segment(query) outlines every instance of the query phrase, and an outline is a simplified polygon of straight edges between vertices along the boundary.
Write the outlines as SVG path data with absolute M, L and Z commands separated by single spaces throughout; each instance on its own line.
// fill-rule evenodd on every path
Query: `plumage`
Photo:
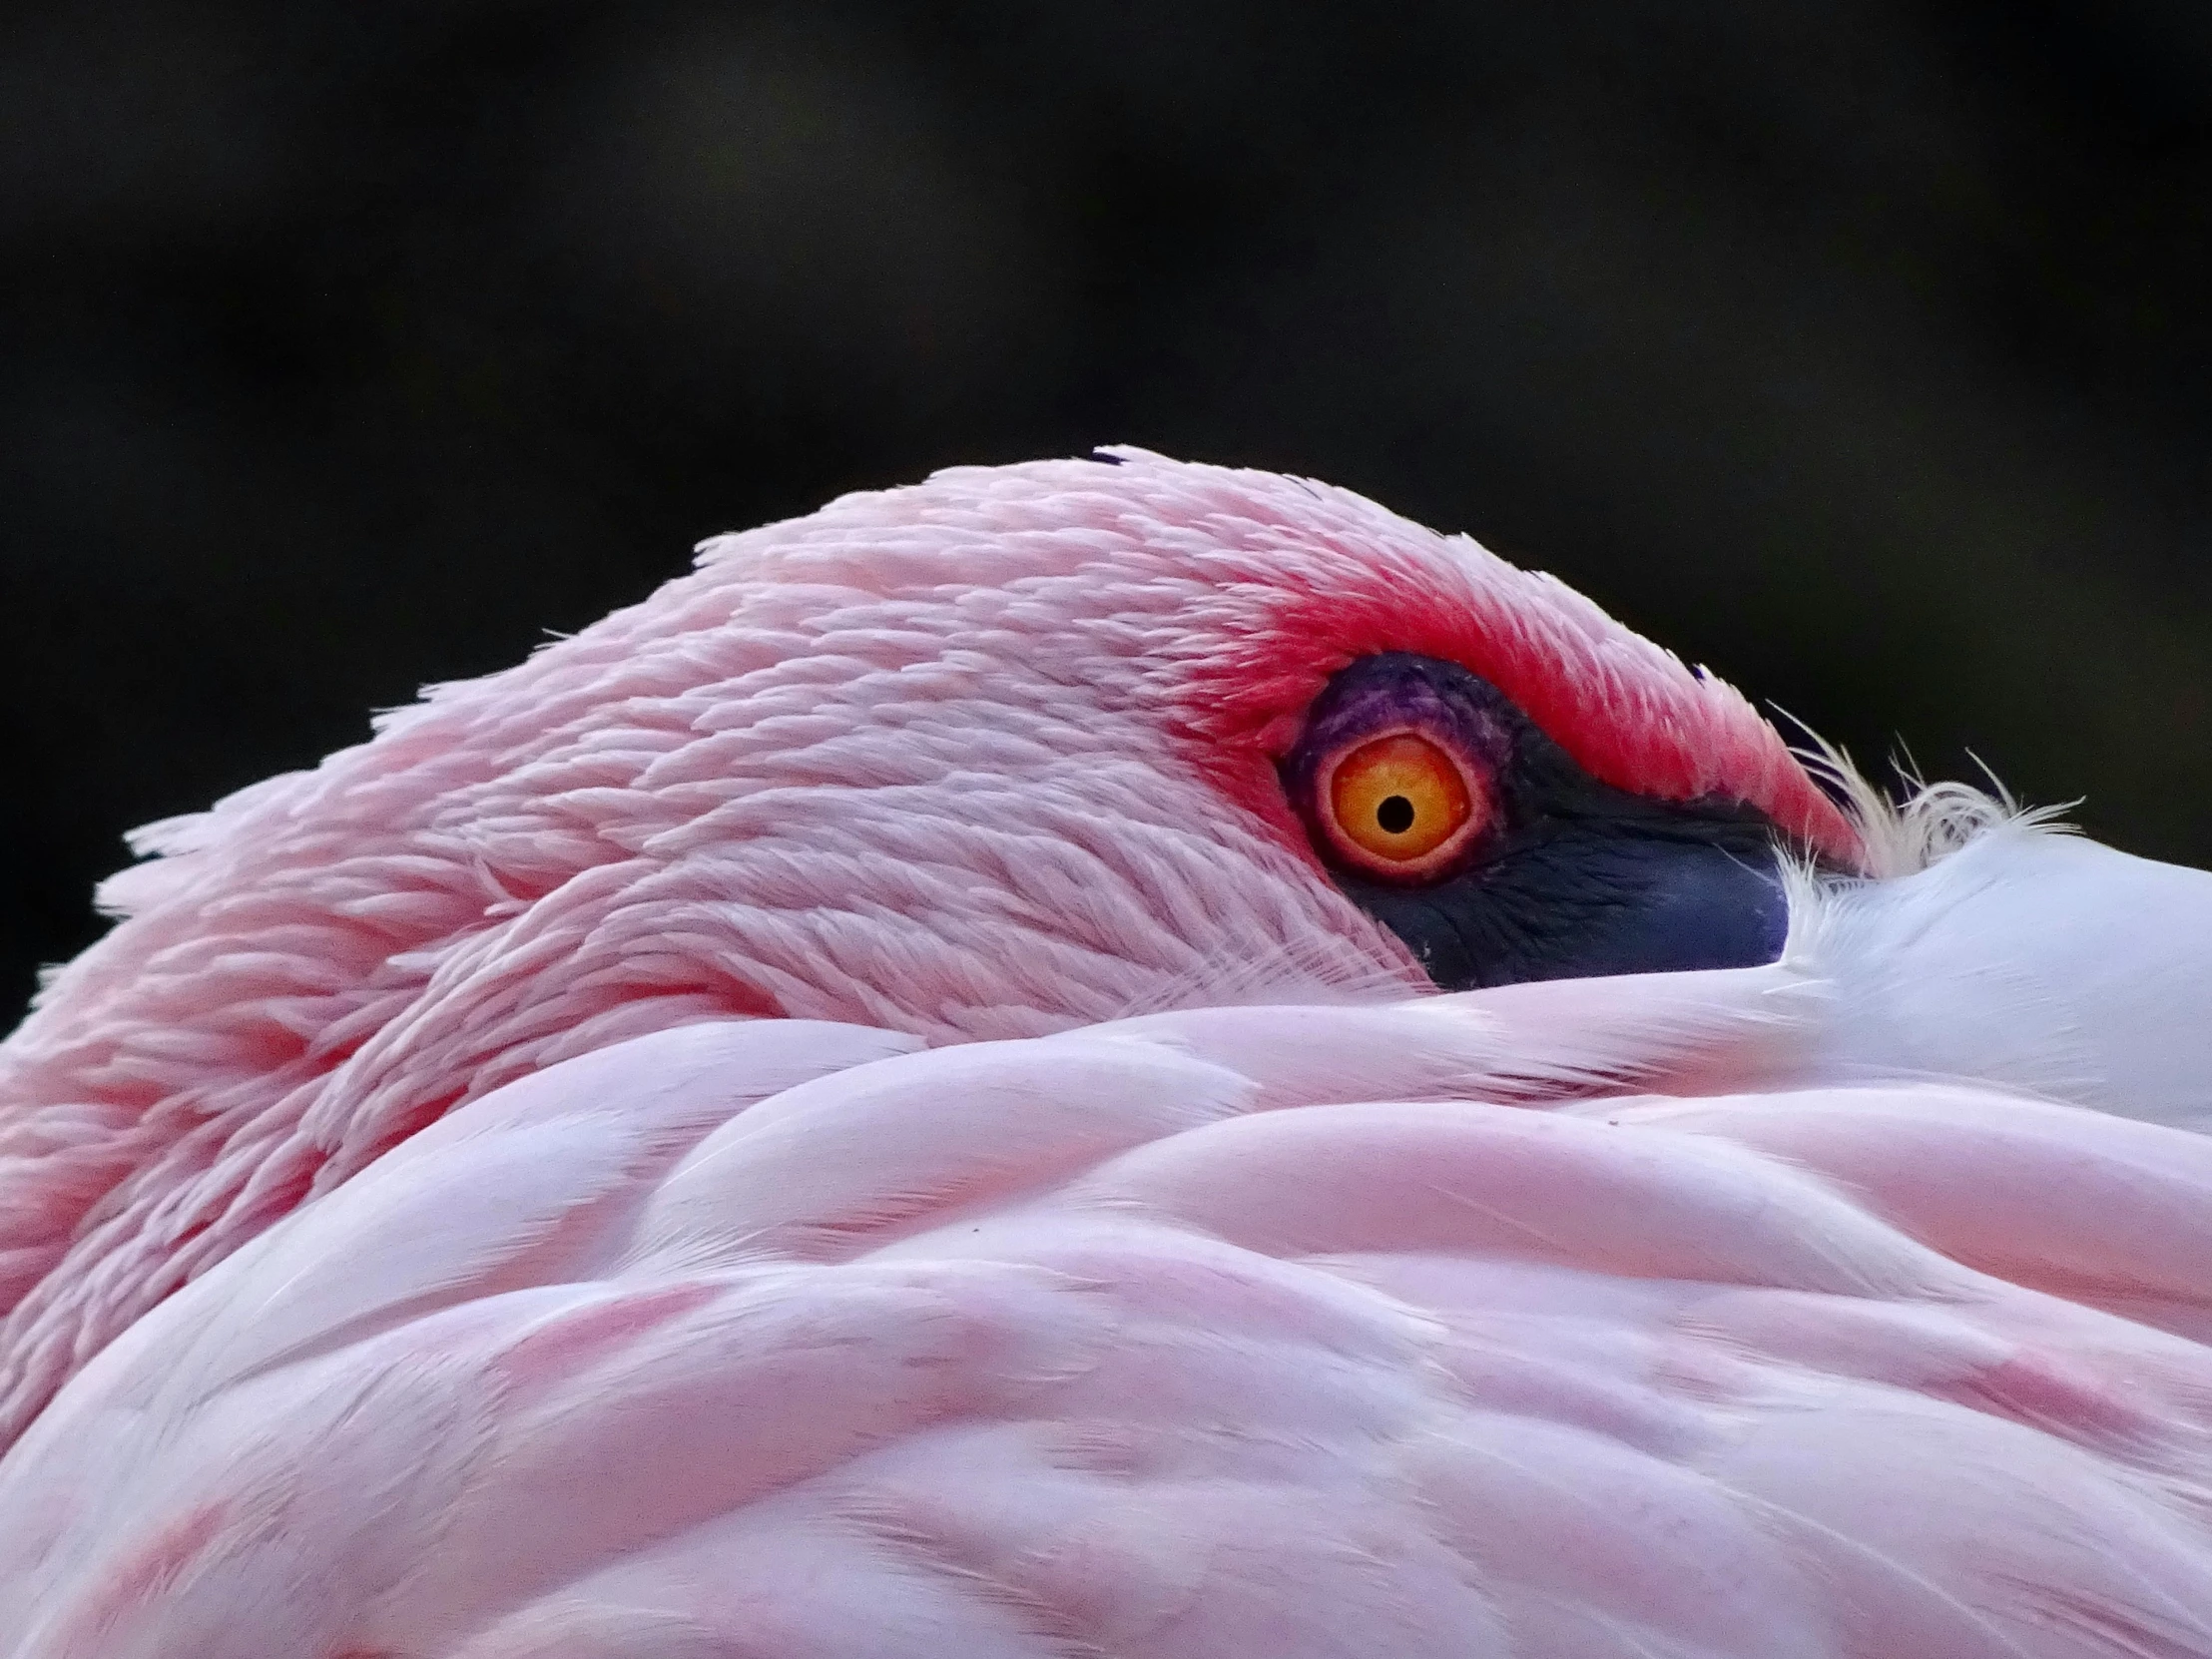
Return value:
M 1124 453 L 1120 461 L 962 471 L 710 547 L 700 572 L 503 676 L 437 692 L 362 747 L 157 831 L 105 898 L 130 919 L 55 980 L 0 1058 L 1 1388 L 15 1440 L 0 1457 L 0 1653 L 8 1659 L 962 1655 L 1941 1659 L 2212 1655 L 2212 1143 L 2204 1138 L 2210 876 L 2132 860 L 1952 791 L 1906 815 L 1837 809 L 1735 693 L 1686 671 L 1565 590 L 1325 487 Z M 1376 652 L 1412 652 L 1482 678 L 1576 768 L 1574 836 L 1652 835 L 1693 850 L 1755 812 L 1779 841 L 1789 937 L 1777 962 L 1434 993 L 1417 950 L 1311 846 L 1292 798 L 1304 708 Z M 1537 814 L 1426 901 L 1474 905 L 1490 867 L 1575 868 Z

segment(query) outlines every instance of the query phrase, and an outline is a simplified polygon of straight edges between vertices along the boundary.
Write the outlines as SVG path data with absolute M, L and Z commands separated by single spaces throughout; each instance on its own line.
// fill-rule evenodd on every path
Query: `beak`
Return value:
M 1785 957 L 1831 984 L 1837 1001 L 1815 1070 L 1840 1081 L 1907 1076 L 1980 1080 L 2141 1119 L 2212 1131 L 2212 873 L 2138 858 L 2062 831 L 2018 821 L 1992 830 L 1916 875 L 1799 890 Z

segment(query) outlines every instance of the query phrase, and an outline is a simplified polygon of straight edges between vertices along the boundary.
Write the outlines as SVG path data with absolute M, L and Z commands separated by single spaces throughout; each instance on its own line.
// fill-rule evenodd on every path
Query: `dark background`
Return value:
M 1879 761 L 1903 738 L 1931 773 L 1957 773 L 1969 748 L 2032 802 L 2074 799 L 2093 830 L 2140 851 L 2212 862 L 2207 443 L 2212 437 L 2212 7 L 2195 0 L 1901 6 L 1825 4 L 1075 5 L 280 4 L 253 8 L 53 7 L 0 44 L 0 1028 L 45 961 L 93 937 L 89 883 L 123 860 L 119 832 L 350 742 L 421 681 L 487 672 L 676 573 L 693 541 L 955 462 L 1070 453 L 1109 439 L 1322 475 L 1563 575 L 1640 628 Z

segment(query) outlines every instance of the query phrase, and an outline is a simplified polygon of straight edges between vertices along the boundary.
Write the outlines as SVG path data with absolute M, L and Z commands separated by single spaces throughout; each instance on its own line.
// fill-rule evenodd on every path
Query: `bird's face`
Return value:
M 1359 657 L 1340 671 L 1308 709 L 1299 740 L 1278 765 L 1285 796 L 1332 882 L 1405 946 L 1436 986 L 1456 990 L 1525 980 L 1756 964 L 1779 956 L 1788 930 L 1788 904 L 1776 852 L 1790 840 L 1760 809 L 1722 796 L 1689 802 L 1658 801 L 1596 780 L 1493 685 L 1460 663 L 1401 653 Z
M 599 787 L 592 828 L 683 882 L 681 900 L 644 885 L 628 892 L 616 934 L 657 913 L 666 936 L 729 935 L 747 981 L 785 1013 L 879 1020 L 939 1035 L 1012 1035 L 1182 999 L 1305 994 L 1374 981 L 1454 989 L 1535 979 L 1771 961 L 1788 925 L 1778 851 L 1852 863 L 1855 831 L 1749 707 L 1560 587 L 1337 490 L 1131 455 L 1118 465 L 1072 462 L 951 475 L 712 545 L 675 614 L 701 626 L 631 633 L 616 721 L 681 719 L 618 797 Z M 695 683 L 654 711 L 634 695 L 663 665 Z M 499 816 L 542 838 L 543 809 Z M 635 743 L 596 732 L 591 757 Z

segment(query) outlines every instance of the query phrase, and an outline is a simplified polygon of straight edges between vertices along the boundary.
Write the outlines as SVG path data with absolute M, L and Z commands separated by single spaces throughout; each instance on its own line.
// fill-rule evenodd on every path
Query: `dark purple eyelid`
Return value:
M 1411 656 L 1387 655 L 1359 660 L 1340 673 L 1315 703 L 1305 734 L 1284 761 L 1284 779 L 1297 801 L 1310 803 L 1316 775 L 1327 759 L 1372 737 L 1410 727 L 1428 734 L 1456 752 L 1465 761 L 1494 780 L 1510 764 L 1512 735 L 1506 723 L 1482 707 L 1483 694 L 1498 696 L 1487 685 L 1446 665 Z

